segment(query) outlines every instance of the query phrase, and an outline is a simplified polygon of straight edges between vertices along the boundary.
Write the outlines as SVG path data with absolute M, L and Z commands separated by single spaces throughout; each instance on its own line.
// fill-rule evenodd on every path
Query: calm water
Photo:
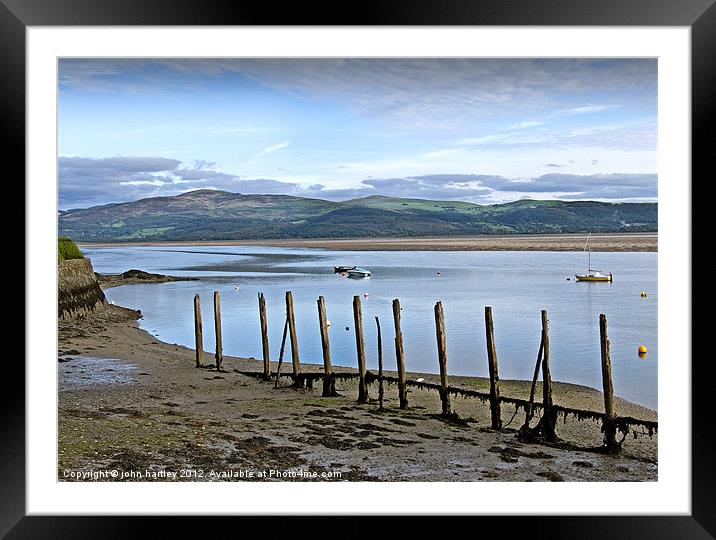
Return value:
M 223 246 L 189 247 L 126 247 L 86 249 L 97 272 L 118 273 L 134 267 L 150 272 L 200 277 L 201 281 L 125 286 L 108 290 L 108 300 L 143 311 L 141 326 L 164 341 L 193 347 L 193 295 L 201 294 L 205 348 L 213 351 L 212 290 L 221 292 L 224 354 L 261 358 L 257 292 L 263 292 L 267 299 L 271 356 L 277 359 L 284 319 L 284 291 L 293 290 L 301 361 L 321 364 L 322 360 L 316 301 L 319 295 L 325 296 L 330 327 L 330 343 L 333 365 L 356 366 L 356 360 L 351 301 L 354 295 L 361 295 L 369 369 L 377 369 L 375 315 L 380 317 L 383 332 L 385 369 L 395 369 L 391 299 L 400 298 L 407 370 L 438 372 L 433 307 L 441 299 L 445 311 L 449 373 L 487 376 L 484 318 L 484 306 L 492 305 L 501 378 L 531 379 L 540 339 L 540 309 L 549 310 L 552 378 L 601 389 L 598 317 L 601 312 L 608 316 L 615 392 L 626 399 L 657 409 L 657 253 L 593 253 L 592 265 L 615 274 L 614 283 L 574 283 L 573 274 L 586 268 L 586 258 L 580 253 L 548 252 L 335 252 L 324 250 Z M 332 265 L 360 265 L 373 271 L 372 278 L 352 280 L 332 273 Z M 645 360 L 637 356 L 637 347 L 642 344 L 649 349 Z M 648 291 L 648 298 L 640 298 L 640 291 Z

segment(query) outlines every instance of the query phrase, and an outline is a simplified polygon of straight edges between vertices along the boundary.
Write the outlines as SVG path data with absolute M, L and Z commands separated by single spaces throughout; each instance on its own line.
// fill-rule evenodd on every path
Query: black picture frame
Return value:
M 25 34 L 27 26 L 182 25 L 375 25 L 636 26 L 680 26 L 692 28 L 692 178 L 706 174 L 708 161 L 713 152 L 708 134 L 716 107 L 716 7 L 713 0 L 474 0 L 434 0 L 390 1 L 355 4 L 287 3 L 278 9 L 271 3 L 230 1 L 172 0 L 93 0 L 0 0 L 0 100 L 5 138 L 6 162 L 13 162 L 18 178 L 25 173 Z M 690 347 L 685 343 L 684 358 L 670 359 L 692 368 L 692 513 L 688 516 L 578 516 L 486 517 L 469 527 L 478 535 L 494 524 L 513 535 L 558 538 L 715 538 L 716 532 L 715 446 L 710 359 L 700 358 L 704 362 L 691 362 Z M 0 534 L 9 538 L 120 538 L 149 535 L 156 524 L 138 517 L 25 516 L 25 369 L 22 363 L 6 358 L 2 371 L 3 387 L 0 393 Z M 351 532 L 340 534 L 354 536 L 370 534 L 358 517 L 345 518 L 357 523 L 320 523 L 334 518 L 302 518 L 290 527 L 292 536 L 303 531 L 319 538 L 324 526 Z M 165 529 L 162 535 L 208 534 L 206 526 L 190 518 L 163 517 L 158 525 Z M 400 524 L 403 536 L 426 526 L 423 519 L 412 518 Z M 244 529 L 253 518 L 242 517 Z M 456 518 L 448 527 L 460 523 Z M 44 360 L 25 358 L 26 362 Z

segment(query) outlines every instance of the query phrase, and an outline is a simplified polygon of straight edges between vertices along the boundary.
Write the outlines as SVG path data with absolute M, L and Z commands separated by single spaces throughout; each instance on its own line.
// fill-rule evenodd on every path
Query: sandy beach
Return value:
M 357 381 L 336 382 L 340 397 L 322 398 L 319 383 L 314 390 L 292 388 L 287 378 L 275 389 L 274 383 L 243 375 L 236 371 L 261 371 L 260 360 L 225 357 L 225 373 L 195 367 L 194 350 L 160 341 L 137 326 L 138 312 L 111 305 L 89 317 L 59 323 L 58 369 L 59 383 L 59 453 L 58 476 L 59 480 L 155 480 L 160 481 L 263 480 L 302 481 L 308 480 L 399 481 L 657 481 L 657 436 L 626 437 L 621 455 L 614 457 L 587 450 L 602 443 L 600 423 L 559 418 L 557 433 L 565 443 L 555 445 L 518 443 L 515 433 L 524 420 L 524 412 L 503 403 L 503 432 L 489 430 L 489 406 L 475 399 L 453 397 L 453 408 L 465 422 L 458 425 L 441 419 L 438 392 L 411 388 L 408 410 L 399 410 L 396 385 L 385 385 L 385 411 L 378 411 L 376 382 L 370 386 L 370 403 L 357 404 Z M 570 407 L 603 411 L 602 393 L 582 386 L 554 383 L 554 403 Z M 617 398 L 617 414 L 656 421 L 655 412 Z M 530 381 L 501 381 L 501 395 L 528 399 Z M 481 378 L 451 377 L 450 385 L 486 391 L 489 382 Z M 408 373 L 408 378 L 439 382 L 438 375 Z M 117 477 L 101 478 L 98 471 L 116 471 Z M 302 364 L 305 371 L 319 371 L 322 366 Z M 213 362 L 213 353 L 207 350 L 206 361 Z
M 351 251 L 419 251 L 423 250 L 438 251 L 582 251 L 585 246 L 586 234 L 556 234 L 554 235 L 492 235 L 468 237 L 377 238 L 334 239 L 237 240 L 223 241 L 100 243 L 79 243 L 80 247 L 108 247 L 125 245 L 138 246 L 194 245 L 259 246 L 298 248 L 312 248 Z M 658 233 L 614 233 L 592 234 L 590 244 L 592 252 L 654 252 L 658 250 Z

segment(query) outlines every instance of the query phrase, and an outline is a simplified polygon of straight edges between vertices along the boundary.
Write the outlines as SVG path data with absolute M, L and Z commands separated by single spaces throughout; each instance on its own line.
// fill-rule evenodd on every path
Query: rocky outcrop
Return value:
M 58 262 L 58 318 L 65 319 L 83 317 L 107 305 L 107 301 L 96 277 L 89 259 L 73 259 Z
M 177 281 L 194 281 L 199 279 L 194 277 L 179 277 L 150 273 L 136 269 L 131 269 L 120 274 L 104 274 L 94 273 L 97 279 L 103 289 L 125 285 L 147 283 L 161 283 Z

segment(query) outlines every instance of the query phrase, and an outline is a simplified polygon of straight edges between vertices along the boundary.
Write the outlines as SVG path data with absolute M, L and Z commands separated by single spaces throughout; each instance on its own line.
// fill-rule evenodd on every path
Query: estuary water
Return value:
M 277 360 L 285 314 L 284 291 L 293 291 L 301 362 L 322 364 L 316 300 L 321 294 L 326 300 L 333 365 L 357 366 L 351 298 L 361 296 L 368 368 L 377 369 L 375 316 L 379 316 L 383 333 L 384 369 L 395 370 L 394 334 L 391 301 L 400 298 L 406 366 L 408 371 L 437 373 L 438 369 L 433 307 L 436 301 L 443 301 L 447 341 L 449 374 L 486 376 L 488 372 L 485 339 L 484 306 L 492 306 L 500 379 L 531 379 L 540 341 L 540 309 L 547 309 L 550 322 L 551 366 L 553 379 L 601 389 L 601 374 L 598 316 L 603 312 L 608 318 L 615 394 L 657 410 L 657 253 L 592 253 L 592 266 L 614 274 L 614 283 L 574 282 L 574 273 L 586 270 L 586 254 L 570 252 L 531 252 L 339 251 L 239 246 L 92 247 L 84 250 L 98 273 L 118 273 L 134 268 L 156 273 L 200 277 L 200 281 L 129 285 L 107 290 L 107 298 L 114 303 L 143 311 L 140 326 L 164 341 L 194 348 L 193 321 L 193 296 L 201 294 L 205 350 L 214 351 L 212 291 L 220 291 L 224 353 L 228 355 L 262 358 L 257 293 L 262 292 L 266 296 L 271 357 Z M 371 278 L 351 279 L 333 273 L 333 265 L 355 265 L 372 270 Z M 643 344 L 649 353 L 641 359 L 636 351 Z

